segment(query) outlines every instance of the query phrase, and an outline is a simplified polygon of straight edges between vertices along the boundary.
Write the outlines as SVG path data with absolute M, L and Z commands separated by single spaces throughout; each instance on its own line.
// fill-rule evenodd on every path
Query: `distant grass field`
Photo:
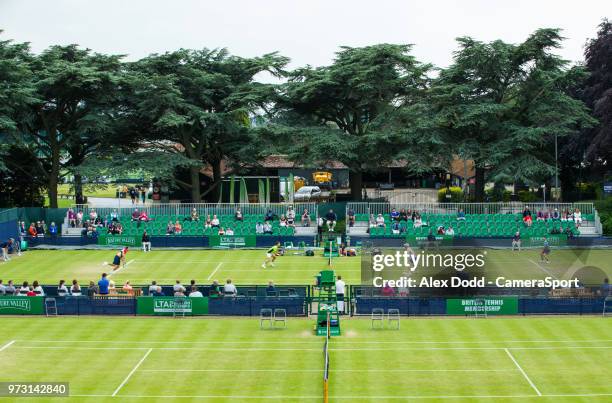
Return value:
M 133 285 L 148 284 L 154 279 L 161 284 L 173 284 L 176 279 L 187 281 L 194 279 L 200 284 L 206 284 L 215 279 L 222 281 L 230 277 L 237 285 L 265 284 L 271 280 L 278 284 L 304 285 L 313 284 L 316 273 L 327 268 L 327 259 L 319 255 L 312 257 L 296 255 L 290 250 L 276 261 L 276 266 L 263 269 L 261 265 L 265 257 L 265 250 L 154 250 L 148 254 L 134 248 L 127 255 L 127 266 L 114 274 L 113 279 L 119 285 L 129 279 Z M 103 250 L 31 250 L 5 263 L 0 263 L 0 278 L 6 282 L 11 279 L 18 283 L 36 280 L 43 284 L 55 284 L 61 279 L 68 281 L 76 278 L 84 285 L 87 281 L 99 279 L 102 272 L 108 272 L 111 268 L 102 264 L 113 260 L 116 249 Z M 540 264 L 539 250 L 532 249 L 519 252 L 507 250 L 487 250 L 487 266 L 483 274 L 489 278 L 504 276 L 510 279 L 541 278 L 549 276 L 567 280 L 585 267 L 598 269 L 612 278 L 612 250 L 587 250 L 553 249 L 550 264 Z M 332 259 L 332 268 L 349 284 L 361 284 L 361 257 L 342 257 Z M 593 281 L 598 284 L 602 279 L 598 278 Z M 424 270 L 421 275 L 428 274 Z
M 70 383 L 71 402 L 88 401 L 210 401 L 218 402 L 239 401 L 322 402 L 322 380 L 324 363 L 322 351 L 324 339 L 313 335 L 314 320 L 290 318 L 286 329 L 260 330 L 258 319 L 197 318 L 83 317 L 32 318 L 4 317 L 0 339 L 1 381 L 53 381 Z M 612 398 L 612 319 L 597 317 L 533 317 L 529 318 L 461 319 L 404 319 L 399 330 L 371 330 L 369 319 L 342 319 L 342 335 L 332 338 L 330 345 L 330 401 L 373 402 L 422 400 L 471 402 L 475 401 L 502 402 L 544 401 L 565 402 L 609 402 Z M 57 401 L 61 399 L 38 399 L 32 401 Z

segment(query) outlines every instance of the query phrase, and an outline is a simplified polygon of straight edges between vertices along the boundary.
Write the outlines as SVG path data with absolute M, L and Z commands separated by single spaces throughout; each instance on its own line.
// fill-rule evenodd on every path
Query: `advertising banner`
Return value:
M 212 247 L 240 248 L 241 247 L 256 247 L 256 235 L 247 235 L 245 236 L 209 236 L 209 246 Z
M 104 235 L 98 237 L 98 245 L 119 246 L 141 247 L 141 237 L 130 236 L 114 235 Z
M 482 298 L 448 299 L 446 301 L 446 313 L 449 315 L 466 315 L 478 313 L 486 313 L 488 315 L 509 315 L 518 314 L 518 297 L 500 297 L 496 298 L 490 297 L 484 297 Z
M 0 314 L 15 315 L 42 315 L 44 312 L 43 303 L 44 305 L 44 297 L 9 296 L 0 297 Z
M 187 297 L 181 301 L 179 307 L 175 306 L 176 301 L 175 297 L 139 297 L 137 300 L 137 315 L 151 315 L 172 316 L 175 312 L 178 313 L 188 315 L 208 315 L 208 298 L 206 297 L 191 298 Z

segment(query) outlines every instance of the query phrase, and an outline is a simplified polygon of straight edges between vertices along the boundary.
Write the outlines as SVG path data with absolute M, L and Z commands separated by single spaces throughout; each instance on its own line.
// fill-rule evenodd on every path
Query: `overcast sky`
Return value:
M 455 37 L 466 35 L 485 41 L 497 39 L 512 42 L 521 42 L 538 27 L 559 27 L 567 39 L 559 52 L 564 58 L 574 61 L 581 60 L 585 41 L 595 35 L 597 26 L 604 17 L 612 19 L 612 0 L 419 0 L 300 0 L 44 0 L 0 0 L 0 29 L 6 31 L 0 38 L 31 42 L 32 50 L 39 52 L 50 45 L 76 43 L 99 52 L 128 55 L 130 61 L 151 54 L 183 48 L 226 47 L 233 53 L 242 56 L 253 56 L 276 51 L 292 59 L 291 66 L 329 64 L 340 45 L 359 46 L 385 42 L 414 44 L 414 54 L 422 61 L 441 67 L 448 66 L 456 49 Z

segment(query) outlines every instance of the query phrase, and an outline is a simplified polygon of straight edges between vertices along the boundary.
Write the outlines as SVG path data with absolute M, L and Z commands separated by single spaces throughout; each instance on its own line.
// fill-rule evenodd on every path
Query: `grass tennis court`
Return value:
M 258 320 L 217 318 L 199 319 L 88 317 L 22 318 L 4 317 L 0 339 L 1 381 L 70 381 L 71 401 L 216 401 L 322 401 L 323 349 L 324 338 L 312 335 L 312 319 L 290 319 L 285 330 L 260 330 Z M 532 317 L 528 318 L 464 319 L 402 319 L 401 330 L 371 330 L 369 319 L 344 319 L 343 336 L 332 338 L 330 345 L 330 401 L 400 401 L 405 400 L 478 401 L 610 401 L 612 397 L 612 320 L 599 317 Z
M 315 274 L 327 267 L 327 259 L 319 255 L 310 257 L 293 254 L 298 253 L 288 249 L 286 255 L 277 259 L 276 267 L 261 268 L 266 250 L 155 250 L 146 254 L 134 248 L 127 256 L 127 267 L 115 273 L 112 278 L 118 285 L 129 279 L 132 284 L 149 284 L 152 279 L 161 284 L 173 284 L 176 279 L 187 281 L 194 279 L 200 284 L 209 284 L 213 279 L 224 280 L 230 277 L 237 284 L 265 284 L 271 279 L 277 284 L 309 285 L 313 283 Z M 111 261 L 116 251 L 108 250 L 32 250 L 6 263 L 0 263 L 0 277 L 5 281 L 12 279 L 17 283 L 36 280 L 43 284 L 54 285 L 62 278 L 69 282 L 76 277 L 84 286 L 90 280 L 97 280 L 102 272 L 111 270 L 102 263 Z M 588 267 L 598 268 L 610 276 L 612 272 L 612 267 L 609 263 L 610 251 L 601 249 L 574 250 L 570 249 L 553 249 L 550 264 L 540 264 L 538 248 L 517 252 L 489 249 L 485 276 L 492 278 L 502 275 L 512 279 L 555 277 L 568 278 L 581 268 Z M 342 275 L 348 284 L 359 284 L 361 280 L 361 259 L 357 257 L 333 258 L 332 265 L 337 274 Z M 598 285 L 601 279 L 596 279 Z

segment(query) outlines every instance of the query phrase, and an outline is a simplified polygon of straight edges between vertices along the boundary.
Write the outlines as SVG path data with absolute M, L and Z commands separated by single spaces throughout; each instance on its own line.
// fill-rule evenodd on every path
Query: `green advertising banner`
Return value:
M 252 247 L 256 246 L 256 235 L 248 235 L 244 236 L 209 236 L 209 247 L 225 247 L 229 248 Z
M 523 238 L 522 243 L 522 247 L 538 247 L 543 246 L 545 236 L 535 236 L 527 236 Z M 546 238 L 550 246 L 563 246 L 567 245 L 567 235 L 563 234 L 548 234 Z
M 112 235 L 103 235 L 98 237 L 98 245 L 119 246 L 124 246 L 141 247 L 141 237 L 130 236 Z
M 9 296 L 0 297 L 0 315 L 6 314 L 7 315 L 40 315 L 44 314 L 44 297 Z
M 149 315 L 172 316 L 174 312 L 184 312 L 185 315 L 208 315 L 208 297 L 196 297 L 192 298 L 186 297 L 182 305 L 179 309 L 175 309 L 175 297 L 137 297 L 137 315 Z
M 477 313 L 482 313 L 486 312 L 487 315 L 507 315 L 518 314 L 518 297 L 485 297 L 483 298 L 449 299 L 446 300 L 446 313 L 449 315 L 465 315 Z

